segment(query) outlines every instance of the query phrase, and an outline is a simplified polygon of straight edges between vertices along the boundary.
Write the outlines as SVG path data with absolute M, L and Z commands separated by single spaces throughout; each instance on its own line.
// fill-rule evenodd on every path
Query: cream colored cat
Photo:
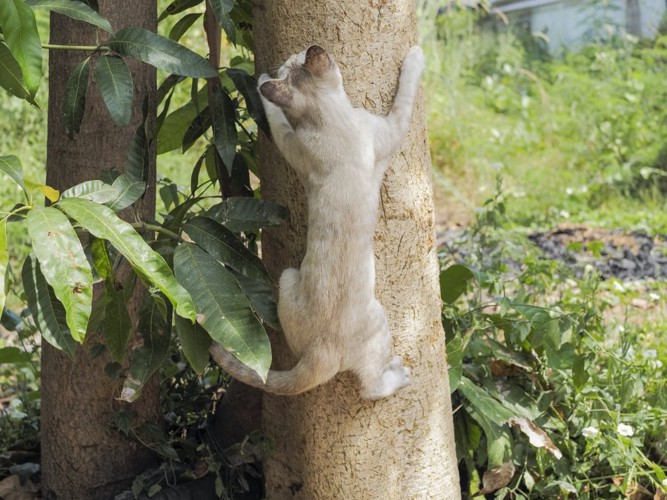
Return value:
M 380 186 L 387 168 L 407 132 L 419 78 L 424 66 L 423 52 L 416 46 L 410 49 L 402 65 L 398 90 L 391 110 L 387 116 L 378 116 L 352 106 L 344 90 L 341 73 L 334 59 L 321 47 L 315 45 L 285 61 L 274 80 L 265 74 L 260 77 L 259 86 L 274 141 L 305 187 L 308 206 L 308 229 L 306 254 L 299 269 L 286 269 L 280 278 L 278 313 L 288 345 L 300 361 L 289 371 L 269 371 L 266 383 L 215 342 L 210 350 L 216 362 L 238 380 L 272 393 L 288 395 L 301 393 L 326 382 L 339 372 L 349 370 L 356 373 L 361 383 L 361 395 L 365 398 L 379 398 L 389 396 L 409 382 L 409 372 L 399 357 L 391 357 L 392 340 L 383 307 L 375 297 L 375 276 L 373 238 L 377 215 Z

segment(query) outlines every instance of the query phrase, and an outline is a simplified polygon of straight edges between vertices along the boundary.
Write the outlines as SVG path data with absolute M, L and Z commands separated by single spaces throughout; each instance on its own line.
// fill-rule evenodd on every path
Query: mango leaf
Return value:
M 488 468 L 491 469 L 501 466 L 511 460 L 513 448 L 513 442 L 511 434 L 508 427 L 499 425 L 494 422 L 478 407 L 469 407 L 467 410 L 469 414 L 479 425 L 483 430 L 486 437 Z
M 0 86 L 16 97 L 27 100 L 33 104 L 35 103 L 31 96 L 29 91 L 25 84 L 20 66 L 5 43 L 0 42 Z
M 91 24 L 108 32 L 113 32 L 112 27 L 108 20 L 99 15 L 100 14 L 81 1 L 67 0 L 27 0 L 25 3 L 34 9 L 46 9 L 69 17 L 73 19 L 85 22 Z
M 114 181 L 112 186 L 117 194 L 116 198 L 106 205 L 114 211 L 118 211 L 128 207 L 142 197 L 146 189 L 146 185 L 145 181 L 135 180 L 127 174 L 120 174 Z
M 191 14 L 188 14 L 182 17 L 173 27 L 170 31 L 168 37 L 172 40 L 178 42 L 180 39 L 195 22 L 201 17 L 202 13 L 195 13 Z
M 224 226 L 212 219 L 200 216 L 190 220 L 185 224 L 183 229 L 194 242 L 217 260 L 230 267 L 239 273 L 252 279 L 270 282 L 269 275 L 260 259 L 248 249 L 236 235 Z
M 149 140 L 146 128 L 148 115 L 148 103 L 147 98 L 143 101 L 142 110 L 143 117 L 141 124 L 137 127 L 128 151 L 128 155 L 125 164 L 125 175 L 136 181 L 145 181 L 148 177 L 150 150 L 151 141 Z
M 34 321 L 45 340 L 55 347 L 65 352 L 72 358 L 75 352 L 76 344 L 66 323 L 66 315 L 64 306 L 58 301 L 53 290 L 46 281 L 36 260 L 29 255 L 25 261 L 22 269 L 21 278 L 27 296 L 28 306 Z
M 29 201 L 28 193 L 25 185 L 21 162 L 16 156 L 10 155 L 8 156 L 0 156 L 0 171 L 6 174 L 20 186 L 27 200 Z
M 218 23 L 224 30 L 228 38 L 232 43 L 236 44 L 236 37 L 235 26 L 230 14 L 235 4 L 234 0 L 208 0 L 215 17 Z
M 158 133 L 157 140 L 157 154 L 161 154 L 182 147 L 185 135 L 192 122 L 198 115 L 201 109 L 208 106 L 208 88 L 206 84 L 198 93 L 196 97 L 196 103 L 192 101 L 170 113 L 163 121 Z
M 211 114 L 208 108 L 204 108 L 200 114 L 195 117 L 186 131 L 183 137 L 182 143 L 182 151 L 185 152 L 202 136 L 208 131 L 211 126 Z
M 9 258 L 7 247 L 7 241 L 6 230 L 7 218 L 0 220 L 0 313 L 3 311 L 6 299 L 5 286 L 5 280 Z
M 85 60 L 75 67 L 68 80 L 66 87 L 64 109 L 64 116 L 65 128 L 69 138 L 72 139 L 75 133 L 79 133 L 85 110 L 86 92 L 87 92 L 89 75 L 89 66 L 90 58 L 86 58 Z
M 30 358 L 27 353 L 23 352 L 17 347 L 4 347 L 0 349 L 0 364 L 17 364 L 29 362 Z
M 470 280 L 474 278 L 473 272 L 465 266 L 459 264 L 455 264 L 440 273 L 440 279 L 441 296 L 443 301 L 448 304 L 452 304 L 462 295 L 466 292 Z
M 187 243 L 177 246 L 174 256 L 174 267 L 177 278 L 190 293 L 197 308 L 197 320 L 211 336 L 240 361 L 258 373 L 262 380 L 266 379 L 271 360 L 271 352 L 268 337 L 263 327 L 253 312 L 248 300 L 229 271 L 213 257 L 194 244 Z
M 106 106 L 116 124 L 121 127 L 129 125 L 132 114 L 132 106 L 133 86 L 132 77 L 128 67 L 121 57 L 110 56 L 102 56 L 95 61 L 95 78 Z
M 160 15 L 158 20 L 160 21 L 167 17 L 184 11 L 203 2 L 203 0 L 173 0 L 165 9 Z
M 251 302 L 252 309 L 261 320 L 275 330 L 280 331 L 281 327 L 277 313 L 277 305 L 270 281 L 253 279 L 233 271 L 233 274 L 242 290 Z
M 221 86 L 217 85 L 212 87 L 213 91 L 209 97 L 209 106 L 214 134 L 214 142 L 217 150 L 231 177 L 236 148 L 238 143 L 238 136 L 236 128 L 236 110 L 234 105 L 226 91 Z
M 35 95 L 38 89 L 42 72 L 42 49 L 33 10 L 27 6 L 23 0 L 1 0 L 0 5 L 0 23 L 5 43 L 18 63 L 22 73 L 25 84 L 31 96 Z
M 459 389 L 469 402 L 491 421 L 496 425 L 500 426 L 506 423 L 507 421 L 515 416 L 515 413 L 506 408 L 498 401 L 492 397 L 483 389 L 474 384 L 468 377 L 462 377 L 459 385 Z
M 242 69 L 230 68 L 225 71 L 227 75 L 233 82 L 236 88 L 244 98 L 248 111 L 253 119 L 262 130 L 268 135 L 270 135 L 270 131 L 259 93 L 257 89 L 257 82 L 255 78 Z
M 125 28 L 120 30 L 105 43 L 108 47 L 123 56 L 129 56 L 156 67 L 170 73 L 197 78 L 215 78 L 219 76 L 217 70 L 211 66 L 207 60 L 174 41 L 142 28 Z
M 42 193 L 51 203 L 55 203 L 60 197 L 60 192 L 50 186 L 44 185 L 39 185 L 37 186 Z
M 106 345 L 114 360 L 121 363 L 124 361 L 127 344 L 131 334 L 132 328 L 132 324 L 126 304 L 125 297 L 122 290 L 115 289 L 112 283 L 107 283 L 105 289 L 103 298 L 104 304 L 104 318 L 102 322 L 103 327 L 102 330 Z
M 180 340 L 181 347 L 186 358 L 195 372 L 199 375 L 202 375 L 209 361 L 209 350 L 212 340 L 208 333 L 197 323 L 192 323 L 180 317 L 176 317 L 175 324 L 177 334 Z
M 227 199 L 223 202 L 213 207 L 208 211 L 207 216 L 217 220 L 234 233 L 254 231 L 264 227 L 273 227 L 282 225 L 288 216 L 287 209 L 274 203 L 249 197 L 232 197 Z
M 82 343 L 85 337 L 92 306 L 93 286 L 92 272 L 76 232 L 65 215 L 55 208 L 47 207 L 30 210 L 26 219 L 29 234 L 31 238 L 33 250 L 38 260 L 45 279 L 53 288 L 56 296 L 63 305 L 66 313 L 66 321 L 73 338 Z
M 168 355 L 171 338 L 170 331 L 170 311 L 162 297 L 158 295 L 146 295 L 139 312 L 139 318 L 138 333 L 142 341 L 141 345 L 132 351 L 129 369 L 129 374 L 124 383 L 120 399 L 129 402 L 135 401 L 141 395 L 141 390 L 155 372 L 161 367 Z M 182 321 L 189 323 L 188 320 L 176 317 Z
M 107 184 L 100 180 L 93 180 L 89 181 L 85 181 L 64 191 L 60 196 L 62 198 L 68 198 L 75 197 L 87 199 L 97 203 L 104 204 L 116 199 L 119 194 L 116 189 L 111 185 Z
M 186 291 L 176 280 L 171 270 L 163 258 L 149 246 L 139 234 L 133 229 L 131 225 L 121 219 L 109 208 L 81 198 L 68 198 L 59 201 L 58 205 L 63 211 L 96 237 L 108 240 L 129 262 L 138 273 L 167 296 L 176 309 L 176 313 L 194 321 L 195 317 L 194 305 L 190 296 Z

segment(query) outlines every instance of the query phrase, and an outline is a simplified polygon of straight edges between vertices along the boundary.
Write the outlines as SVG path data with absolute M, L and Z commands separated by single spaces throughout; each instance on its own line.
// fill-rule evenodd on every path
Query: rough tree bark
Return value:
M 380 219 L 376 232 L 377 294 L 387 311 L 398 354 L 402 355 L 413 374 L 411 385 L 391 398 L 373 402 L 360 400 L 356 379 L 344 373 L 328 384 L 295 398 L 264 396 L 263 427 L 276 446 L 265 465 L 268 498 L 339 499 L 460 498 L 439 298 L 430 166 L 422 98 L 418 98 L 411 131 L 387 175 L 381 193 Z M 387 111 L 396 90 L 399 66 L 409 47 L 417 43 L 415 3 L 402 0 L 327 0 L 315 3 L 302 0 L 269 0 L 256 2 L 254 28 L 257 70 L 275 69 L 289 56 L 316 42 L 333 53 L 343 72 L 346 88 L 354 104 L 380 114 Z M 263 234 L 263 257 L 270 271 L 277 277 L 284 268 L 299 265 L 304 252 L 306 214 L 302 189 L 296 178 L 267 139 L 260 146 L 262 196 L 290 207 L 290 225 Z M 277 340 L 273 338 L 275 366 L 286 368 L 294 362 Z
M 119 395 L 119 382 L 104 374 L 104 367 L 110 360 L 109 356 L 92 357 L 90 348 L 98 341 L 90 335 L 85 345 L 78 349 L 73 363 L 65 354 L 44 343 L 42 357 L 42 461 L 44 498 L 77 499 L 106 499 L 123 490 L 138 473 L 153 462 L 147 449 L 108 429 L 112 414 L 123 407 L 136 412 L 136 422 L 160 422 L 159 395 L 156 381 L 147 385 L 138 401 L 130 406 L 123 405 L 114 399 Z M 142 118 L 142 102 L 148 97 L 149 116 L 155 116 L 156 70 L 144 64 L 130 64 L 135 87 L 132 124 L 122 129 L 114 125 L 92 80 L 87 94 L 86 109 L 80 134 L 70 141 L 66 135 L 63 120 L 63 102 L 67 80 L 73 68 L 87 56 L 80 51 L 51 51 L 49 63 L 49 105 L 47 159 L 47 184 L 61 190 L 86 180 L 99 178 L 103 168 L 114 167 L 122 171 L 131 139 Z M 115 30 L 128 26 L 141 27 L 156 31 L 156 0 L 99 0 L 100 13 L 110 20 Z M 95 45 L 109 35 L 88 26 L 53 13 L 51 20 L 51 44 Z M 144 220 L 153 216 L 155 199 L 155 155 L 153 150 L 148 182 L 149 188 L 138 209 Z M 130 313 L 136 325 L 136 304 L 130 304 Z

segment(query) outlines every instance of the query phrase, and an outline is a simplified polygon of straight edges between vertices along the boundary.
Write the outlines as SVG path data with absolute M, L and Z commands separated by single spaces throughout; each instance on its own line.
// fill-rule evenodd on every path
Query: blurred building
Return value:
M 490 0 L 492 9 L 500 12 L 513 24 L 535 33 L 542 33 L 552 52 L 564 46 L 574 48 L 580 44 L 593 39 L 606 37 L 623 32 L 643 38 L 650 38 L 656 35 L 667 6 L 667 0 Z

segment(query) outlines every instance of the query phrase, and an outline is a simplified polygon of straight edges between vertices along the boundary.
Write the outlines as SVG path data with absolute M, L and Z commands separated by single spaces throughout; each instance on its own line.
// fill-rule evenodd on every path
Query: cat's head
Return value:
M 281 67 L 277 73 L 278 78 L 269 80 L 260 85 L 260 91 L 264 98 L 281 108 L 290 117 L 295 119 L 317 111 L 319 103 L 326 99 L 328 95 L 342 91 L 342 78 L 340 70 L 333 57 L 318 45 L 312 45 L 306 50 L 290 57 Z

